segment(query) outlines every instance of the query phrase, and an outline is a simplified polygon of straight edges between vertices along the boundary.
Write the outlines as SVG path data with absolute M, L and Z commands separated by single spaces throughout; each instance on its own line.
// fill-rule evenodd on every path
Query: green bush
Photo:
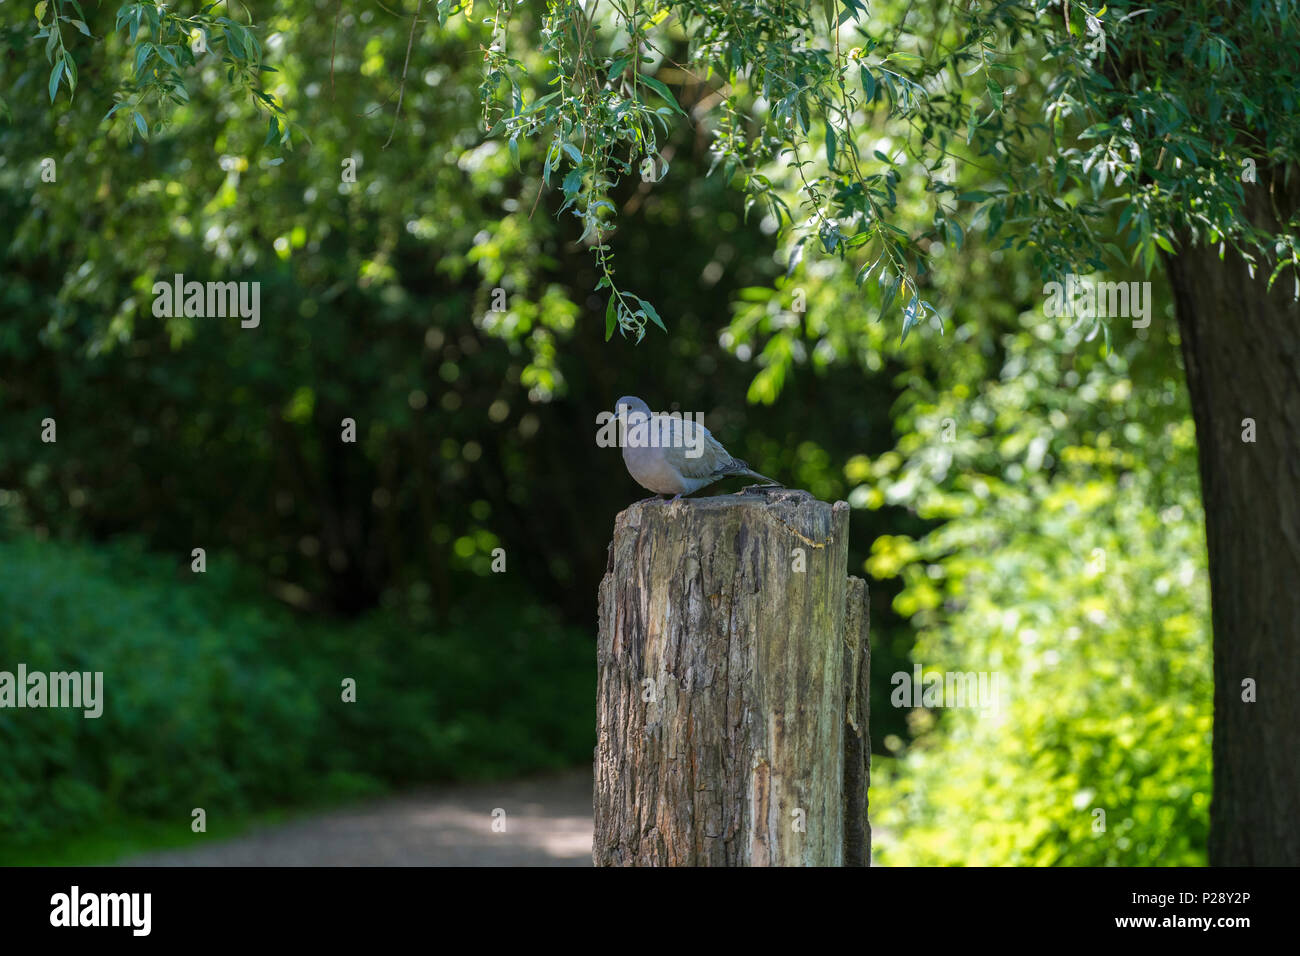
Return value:
M 1204 865 L 1210 790 L 1212 699 L 1207 573 L 1193 426 L 1186 416 L 1186 395 L 1171 378 L 1160 387 L 1133 387 L 1133 367 L 1151 348 L 1137 340 L 1103 356 L 1083 344 L 1080 330 L 1063 334 L 1040 316 L 1025 315 L 1021 329 L 1003 338 L 1003 374 L 989 381 L 918 387 L 898 411 L 904 434 L 895 453 L 852 465 L 864 481 L 851 500 L 874 507 L 907 501 L 921 518 L 941 522 L 927 536 L 877 538 L 867 568 L 878 578 L 901 576 L 905 585 L 894 604 L 919 630 L 913 658 L 928 671 L 998 673 L 1006 690 L 999 711 L 916 709 L 910 714 L 914 741 L 886 740 L 897 758 L 877 760 L 871 819 L 882 831 L 878 856 L 883 863 L 914 865 Z
M 309 620 L 258 596 L 258 585 L 222 561 L 210 561 L 206 575 L 127 545 L 98 548 L 21 539 L 0 542 L 0 670 L 103 671 L 103 716 L 92 720 L 71 709 L 0 709 L 0 845 L 12 848 L 127 818 L 175 819 L 186 830 L 194 806 L 215 815 L 372 792 L 384 787 L 458 778 L 482 778 L 564 766 L 589 759 L 594 742 L 594 652 L 590 635 L 558 626 L 549 614 L 527 603 L 465 600 L 445 626 L 414 626 L 389 609 L 344 625 Z M 343 679 L 356 679 L 357 702 L 342 702 Z

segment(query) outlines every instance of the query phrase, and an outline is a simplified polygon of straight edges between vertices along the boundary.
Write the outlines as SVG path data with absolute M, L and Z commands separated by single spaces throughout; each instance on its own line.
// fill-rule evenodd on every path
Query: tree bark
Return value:
M 870 677 L 869 602 L 866 581 L 855 577 L 848 577 L 844 637 L 845 718 L 844 773 L 844 865 L 853 867 L 870 866 L 871 836 L 868 815 L 868 799 L 870 775 L 869 698 Z
M 864 582 L 846 578 L 848 506 L 817 501 L 805 492 L 781 490 L 752 494 L 632 505 L 617 517 L 607 572 L 600 587 L 594 862 L 598 865 L 833 865 L 867 862 L 866 800 L 868 663 L 866 593 Z
M 1174 295 L 1193 414 L 1196 424 L 1208 546 L 1214 641 L 1215 716 L 1209 861 L 1213 865 L 1300 865 L 1300 611 L 1300 308 L 1292 297 L 1292 276 L 1282 276 L 1271 293 L 1266 290 L 1267 271 L 1252 278 L 1246 263 L 1229 248 L 1221 262 L 1216 248 L 1197 247 L 1184 235 L 1182 252 L 1165 258 Z M 1262 175 L 1260 184 L 1246 184 L 1247 216 L 1258 225 L 1277 230 L 1276 208 L 1285 216 L 1297 208 L 1296 175 L 1289 195 Z M 1244 701 L 1244 680 L 1255 682 L 1257 701 Z M 1255 442 L 1245 441 L 1246 419 L 1254 420 Z

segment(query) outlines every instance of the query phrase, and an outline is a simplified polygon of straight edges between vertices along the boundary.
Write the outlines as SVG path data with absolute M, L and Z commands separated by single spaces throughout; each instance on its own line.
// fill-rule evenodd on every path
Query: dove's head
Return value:
M 626 395 L 618 399 L 615 405 L 615 414 L 617 418 L 624 419 L 630 412 L 638 412 L 644 415 L 648 419 L 651 413 L 648 405 L 641 399 L 635 396 Z

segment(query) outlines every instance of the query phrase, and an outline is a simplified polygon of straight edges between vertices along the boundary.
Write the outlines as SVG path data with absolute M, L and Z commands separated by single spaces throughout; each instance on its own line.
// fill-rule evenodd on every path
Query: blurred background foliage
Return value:
M 213 561 L 203 576 L 126 538 L 94 547 L 22 537 L 0 543 L 1 657 L 10 671 L 21 661 L 31 670 L 103 672 L 103 716 L 86 720 L 78 709 L 6 710 L 0 724 L 0 863 L 23 858 L 27 844 L 49 845 L 70 831 L 118 825 L 140 818 L 173 821 L 178 832 L 188 833 L 192 808 L 203 807 L 218 832 L 250 810 L 372 795 L 390 787 L 441 779 L 486 778 L 570 765 L 589 745 L 594 713 L 589 636 L 535 607 L 486 603 L 469 614 L 455 610 L 430 628 L 389 610 L 373 613 L 360 622 L 303 621 L 292 610 L 255 599 L 263 579 L 230 562 Z M 355 681 L 356 703 L 343 702 L 343 679 Z
M 873 819 L 886 833 L 882 863 L 1015 865 L 1203 864 L 1210 788 L 1211 677 L 1204 530 L 1195 471 L 1195 436 L 1177 380 L 1135 384 L 1133 377 L 1151 343 L 1130 342 L 1103 357 L 1048 321 L 1027 313 L 1020 327 L 1003 335 L 1000 367 L 984 383 L 913 381 L 897 412 L 905 428 L 897 449 L 871 462 L 854 458 L 847 466 L 863 480 L 849 497 L 875 509 L 905 502 L 939 527 L 923 537 L 877 536 L 866 568 L 874 575 L 906 582 L 894 605 L 917 627 L 913 658 L 927 670 L 998 673 L 1002 690 L 993 709 L 912 710 L 912 741 L 884 740 L 899 760 L 883 762 Z
M 192 806 L 231 813 L 461 777 L 514 774 L 589 760 L 593 743 L 594 598 L 615 513 L 643 493 L 594 437 L 596 414 L 628 391 L 658 407 L 698 411 L 728 448 L 763 472 L 853 506 L 850 566 L 872 578 L 874 819 L 881 863 L 1202 863 L 1209 778 L 1210 677 L 1204 545 L 1194 451 L 1173 320 L 1161 289 L 1150 329 L 1098 331 L 1043 317 L 1041 281 L 1015 250 L 938 244 L 922 287 L 944 316 L 900 343 L 897 325 L 876 319 L 880 303 L 827 260 L 807 261 L 790 275 L 771 228 L 710 167 L 708 128 L 683 126 L 663 145 L 669 176 L 620 186 L 614 252 L 623 281 L 654 301 L 671 333 L 607 342 L 593 263 L 525 141 L 518 169 L 503 142 L 484 138 L 478 93 L 485 25 L 459 17 L 418 29 L 399 120 L 393 114 L 410 21 L 381 5 L 345 6 L 334 37 L 335 3 L 288 0 L 259 9 L 262 42 L 295 132 L 292 152 L 264 143 L 266 120 L 205 65 L 164 133 L 130 143 L 103 134 L 117 60 L 76 34 L 65 39 L 81 65 L 76 96 L 51 108 L 31 25 L 8 3 L 0 32 L 0 83 L 11 113 L 0 140 L 0 668 L 104 670 L 109 704 L 98 722 L 68 712 L 0 711 L 0 845 L 15 847 L 140 817 L 172 816 L 187 831 Z M 998 715 L 890 707 L 891 674 L 926 669 L 1000 672 L 1009 693 Z M 179 273 L 188 279 L 261 282 L 261 322 L 153 317 L 151 285 Z M 901 215 L 930 216 L 924 169 L 898 182 Z M 660 74 L 689 111 L 691 83 L 665 65 Z M 94 37 L 110 35 L 114 9 L 86 10 Z M 766 172 L 798 204 L 790 169 Z M 208 549 L 206 576 L 188 570 L 193 547 Z M 342 678 L 358 680 L 358 703 L 338 702 Z M 978 171 L 951 170 L 954 183 L 978 189 Z M 58 443 L 40 442 L 44 418 L 57 420 Z M 357 444 L 340 441 L 342 419 L 356 420 Z M 496 547 L 506 549 L 506 574 L 489 570 Z M 874 147 L 902 133 L 881 122 Z

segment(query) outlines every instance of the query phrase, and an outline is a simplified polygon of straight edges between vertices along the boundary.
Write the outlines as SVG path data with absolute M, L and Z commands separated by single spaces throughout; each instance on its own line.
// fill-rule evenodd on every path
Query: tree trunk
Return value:
M 842 501 L 833 507 L 801 491 L 780 491 L 632 505 L 618 516 L 600 596 L 594 862 L 599 865 L 865 865 L 870 844 L 866 823 L 868 666 L 866 593 L 864 582 L 846 578 L 848 509 Z
M 868 814 L 868 799 L 870 775 L 869 698 L 870 677 L 869 604 L 866 581 L 855 577 L 848 577 L 844 634 L 845 719 L 844 772 L 844 865 L 853 867 L 870 866 L 871 838 Z
M 1221 262 L 1216 248 L 1196 248 L 1185 235 L 1181 253 L 1166 258 L 1180 328 L 1191 403 L 1197 430 L 1208 545 L 1214 643 L 1215 716 L 1209 862 L 1214 865 L 1300 865 L 1300 621 L 1300 308 L 1292 297 L 1292 276 L 1283 275 L 1270 293 L 1266 291 L 1267 271 L 1252 278 L 1245 262 L 1229 248 Z M 1248 217 L 1257 224 L 1276 230 L 1275 207 L 1287 214 L 1297 208 L 1295 175 L 1290 196 L 1271 188 L 1268 179 L 1245 185 Z M 1243 700 L 1247 680 L 1255 682 L 1256 702 Z M 1245 441 L 1248 418 L 1254 421 L 1255 442 Z

